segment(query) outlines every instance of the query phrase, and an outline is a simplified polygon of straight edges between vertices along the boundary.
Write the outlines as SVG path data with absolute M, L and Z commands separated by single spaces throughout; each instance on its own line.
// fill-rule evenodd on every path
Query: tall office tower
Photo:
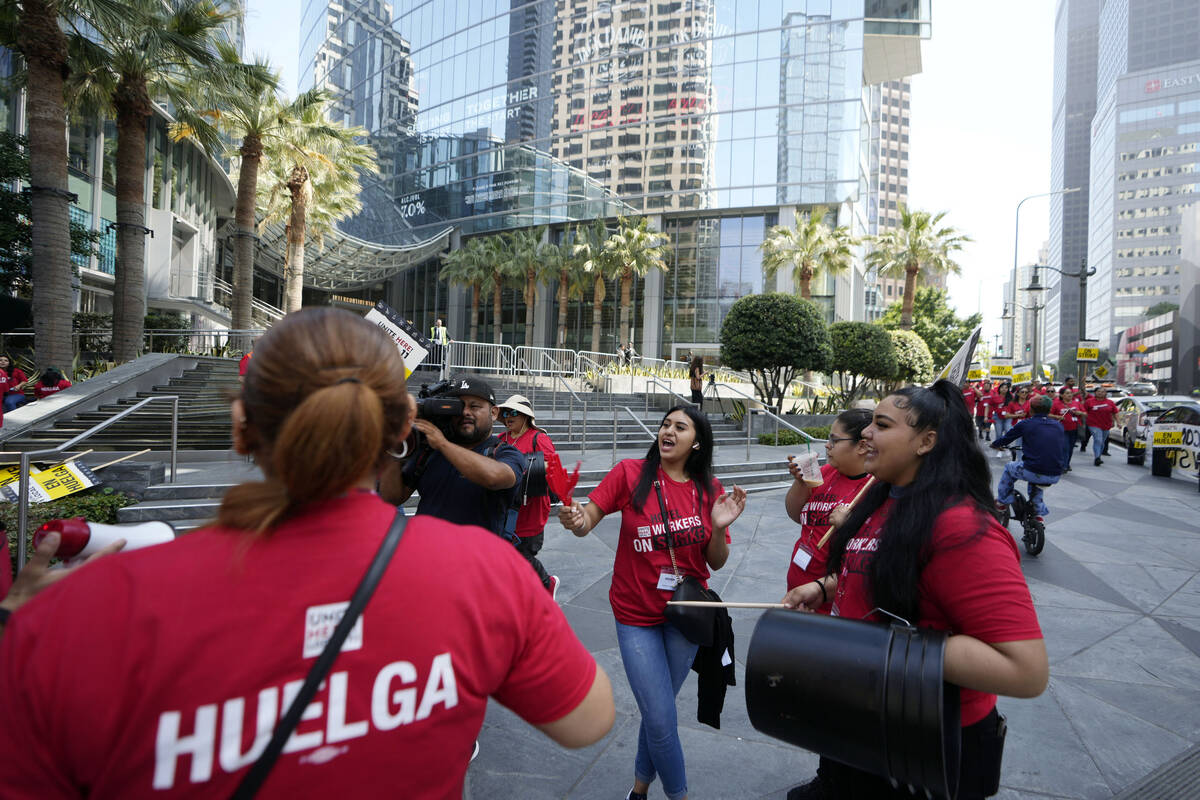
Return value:
M 768 229 L 824 205 L 857 235 L 867 233 L 867 86 L 901 81 L 921 70 L 920 41 L 930 35 L 929 3 L 911 0 L 758 0 L 528 0 L 394 0 L 389 8 L 373 0 L 304 0 L 301 53 L 306 75 L 328 75 L 349 50 L 343 41 L 343 20 L 357 14 L 373 14 L 377 39 L 385 22 L 409 47 L 413 107 L 421 99 L 407 146 L 389 174 L 369 181 L 363 195 L 375 232 L 353 220 L 341 227 L 373 242 L 402 243 L 402 237 L 431 237 L 451 227 L 463 237 L 547 225 L 547 236 L 558 242 L 579 221 L 645 214 L 668 238 L 668 269 L 635 280 L 630 307 L 638 350 L 647 356 L 716 351 L 723 316 L 738 297 L 769 289 L 794 290 L 790 274 L 769 280 L 763 273 L 760 247 Z M 830 319 L 864 319 L 866 287 L 860 263 L 846 274 L 814 282 L 813 295 Z M 534 341 L 590 350 L 592 309 L 570 302 L 564 341 L 552 334 L 558 298 L 547 290 L 534 313 Z M 486 308 L 480 338 L 524 341 L 524 299 L 506 291 L 498 320 Z M 354 101 L 359 86 L 368 94 L 386 91 L 388 62 L 375 62 L 337 90 Z M 615 347 L 619 292 L 611 285 L 601 312 L 602 350 Z M 413 296 L 437 298 L 435 269 L 428 269 L 411 288 Z M 408 311 L 416 319 L 425 313 L 419 303 Z
M 903 78 L 869 87 L 869 109 L 870 131 L 867 212 L 868 233 L 874 235 L 899 226 L 900 208 L 908 203 L 911 81 Z M 869 320 L 878 319 L 889 306 L 903 298 L 904 277 L 874 277 L 874 281 L 868 279 L 868 300 L 865 317 Z M 945 288 L 945 276 L 932 276 L 924 284 Z
M 1080 191 L 1050 197 L 1050 232 L 1049 266 L 1069 272 L 1078 272 L 1087 253 L 1091 130 L 1096 106 L 1097 57 L 1099 30 L 1100 0 L 1059 0 L 1055 20 L 1055 45 L 1052 105 L 1051 168 L 1051 189 L 1056 191 L 1078 187 Z M 1073 351 L 1079 337 L 1080 285 L 1078 279 L 1064 278 L 1052 269 L 1041 276 L 1047 288 L 1045 304 L 1045 360 L 1054 363 L 1062 352 Z
M 1088 333 L 1105 347 L 1115 348 L 1121 331 L 1142 321 L 1148 309 L 1162 302 L 1180 303 L 1181 211 L 1200 199 L 1200 61 L 1196 47 L 1200 39 L 1200 5 L 1193 0 L 1104 0 L 1100 10 L 1096 108 L 1091 133 L 1089 263 L 1098 270 L 1088 287 L 1087 306 Z

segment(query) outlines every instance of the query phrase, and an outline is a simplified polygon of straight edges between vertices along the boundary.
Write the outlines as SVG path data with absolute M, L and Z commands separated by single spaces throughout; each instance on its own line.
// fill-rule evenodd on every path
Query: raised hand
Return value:
M 744 510 L 746 502 L 746 491 L 741 487 L 735 485 L 732 492 L 719 496 L 714 504 L 711 514 L 713 528 L 727 528 Z

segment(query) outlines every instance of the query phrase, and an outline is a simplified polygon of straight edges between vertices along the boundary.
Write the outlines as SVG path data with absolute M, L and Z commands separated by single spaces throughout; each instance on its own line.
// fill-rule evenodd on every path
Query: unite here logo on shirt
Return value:
M 321 729 L 292 733 L 282 753 L 311 752 L 300 761 L 316 764 L 327 763 L 349 748 L 333 746 L 369 735 L 370 730 L 387 731 L 428 719 L 439 704 L 445 711 L 458 706 L 457 680 L 450 652 L 435 655 L 424 674 L 424 690 L 418 690 L 422 675 L 412 662 L 400 660 L 383 665 L 370 684 L 370 719 L 347 720 L 347 709 L 350 693 L 365 694 L 369 688 L 357 683 L 351 688 L 349 671 L 332 672 L 320 685 L 317 695 L 304 711 L 301 723 L 325 720 Z M 182 735 L 184 711 L 166 710 L 159 717 L 155 745 L 155 766 L 152 785 L 156 791 L 175 787 L 177 764 L 182 756 L 190 756 L 189 780 L 193 785 L 211 780 L 215 762 L 228 774 L 252 764 L 263 753 L 278 720 L 284 715 L 303 685 L 303 678 L 260 689 L 257 693 L 253 743 L 245 753 L 242 749 L 247 708 L 254 701 L 252 697 L 236 697 L 196 707 L 185 728 L 191 732 Z M 306 613 L 304 650 L 320 652 L 347 603 L 310 607 Z M 357 641 L 351 649 L 352 632 L 344 650 L 362 648 L 362 618 L 356 622 Z

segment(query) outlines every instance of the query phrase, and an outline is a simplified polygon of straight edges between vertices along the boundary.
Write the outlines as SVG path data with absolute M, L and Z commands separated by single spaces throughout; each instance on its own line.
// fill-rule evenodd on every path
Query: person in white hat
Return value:
M 560 584 L 559 577 L 549 574 L 537 556 L 544 543 L 544 529 L 549 516 L 551 501 L 548 493 L 541 496 L 526 496 L 518 514 L 515 531 L 520 540 L 516 548 L 529 562 L 555 600 Z M 512 396 L 498 406 L 500 417 L 507 430 L 499 436 L 500 440 L 515 447 L 526 456 L 539 452 L 549 455 L 556 452 L 553 442 L 546 432 L 536 427 L 534 412 L 527 398 L 519 394 Z

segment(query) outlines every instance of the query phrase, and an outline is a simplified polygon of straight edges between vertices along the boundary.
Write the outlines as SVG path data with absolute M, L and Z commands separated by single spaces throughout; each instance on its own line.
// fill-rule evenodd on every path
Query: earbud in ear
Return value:
M 694 443 L 692 446 L 692 450 L 696 450 L 700 449 L 700 445 L 698 443 Z

